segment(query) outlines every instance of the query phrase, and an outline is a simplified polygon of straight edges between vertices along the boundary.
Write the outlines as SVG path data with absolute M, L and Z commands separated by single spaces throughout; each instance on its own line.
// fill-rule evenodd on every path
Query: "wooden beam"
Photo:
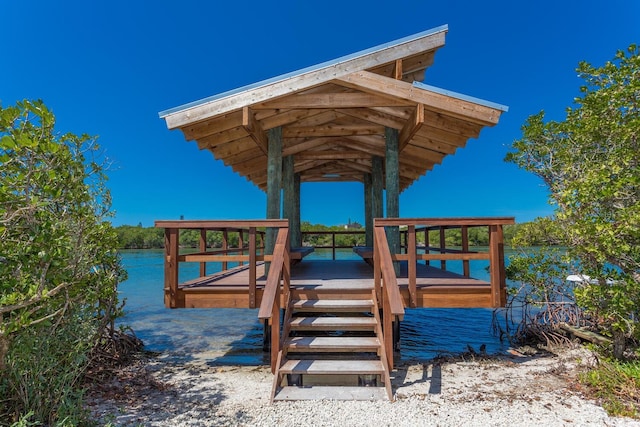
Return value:
M 265 155 L 268 153 L 268 142 L 267 137 L 260 124 L 255 118 L 254 115 L 249 107 L 243 107 L 242 112 L 242 124 L 243 128 L 247 131 L 249 135 L 254 141 L 258 147 L 262 150 Z
M 418 104 L 410 117 L 406 122 L 401 131 L 399 135 L 399 152 L 402 152 L 406 146 L 409 142 L 420 129 L 424 122 L 424 104 Z
M 211 149 L 216 147 L 236 140 L 241 139 L 247 136 L 247 131 L 243 127 L 239 126 L 230 129 L 203 137 L 197 139 L 196 141 L 200 149 Z
M 262 124 L 264 131 L 279 126 L 284 126 L 298 122 L 314 115 L 323 113 L 325 111 L 321 109 L 276 109 L 270 110 L 253 110 L 256 117 Z M 274 114 L 270 114 L 261 120 L 260 118 L 264 112 L 270 113 L 275 112 Z
M 376 110 L 365 108 L 354 108 L 352 109 L 340 109 L 340 113 L 372 123 L 398 129 L 403 129 L 404 121 L 395 116 L 390 115 Z
M 279 98 L 265 103 L 254 105 L 253 108 L 258 109 L 262 108 L 303 109 L 351 108 L 374 107 L 403 106 L 414 105 L 411 101 L 368 93 L 358 92 L 348 92 L 350 93 L 310 94 L 295 94 Z
M 194 123 L 182 128 L 182 130 L 186 140 L 193 140 L 201 138 L 205 136 L 217 133 L 237 127 L 241 125 L 242 115 L 241 111 L 235 111 L 216 117 L 216 120 L 209 120 L 202 122 Z
M 283 134 L 285 138 L 332 136 L 372 135 L 382 134 L 384 127 L 371 124 L 359 125 L 341 125 L 329 124 L 327 125 L 304 127 L 289 127 L 285 128 Z
M 395 61 L 394 72 L 394 79 L 398 80 L 402 80 L 403 74 L 403 59 L 399 59 Z
M 400 100 L 411 101 L 414 105 L 420 103 L 424 104 L 426 108 L 469 121 L 490 126 L 497 123 L 502 112 L 501 110 L 424 89 L 415 87 L 409 83 L 378 75 L 367 71 L 359 71 L 337 79 L 340 84 L 369 93 L 395 97 Z
M 367 157 L 367 154 L 360 151 L 348 151 L 326 150 L 321 151 L 307 151 L 299 154 L 295 157 L 300 160 L 335 160 L 354 159 L 358 159 L 362 158 Z
M 454 154 L 458 146 L 453 145 L 439 142 L 431 138 L 424 137 L 417 134 L 410 142 L 411 145 L 433 151 L 438 153 L 447 154 Z
M 323 145 L 329 142 L 334 138 L 330 137 L 321 137 L 319 138 L 288 138 L 285 142 L 285 146 L 283 149 L 283 156 L 293 155 L 298 153 L 318 147 Z
M 211 149 L 215 158 L 218 159 L 222 159 L 229 156 L 235 155 L 248 150 L 252 149 L 256 147 L 255 142 L 247 135 L 245 138 L 227 143 L 221 145 Z

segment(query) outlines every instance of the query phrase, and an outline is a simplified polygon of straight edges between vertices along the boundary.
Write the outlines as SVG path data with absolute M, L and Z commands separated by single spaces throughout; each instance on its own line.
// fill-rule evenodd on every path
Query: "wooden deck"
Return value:
M 422 264 L 417 264 L 417 307 L 491 307 L 491 286 L 489 282 L 471 278 Z M 374 289 L 374 270 L 369 264 L 359 260 L 306 260 L 291 267 L 291 287 L 301 290 L 310 295 L 321 289 L 326 293 L 333 287 L 342 293 L 349 289 L 358 291 Z M 249 270 L 247 265 L 232 270 L 181 283 L 178 288 L 185 298 L 177 298 L 184 303 L 176 308 L 196 308 L 223 307 L 248 308 Z M 401 271 L 398 282 L 405 306 L 410 307 L 409 300 L 407 269 L 407 262 L 401 262 Z M 256 299 L 259 306 L 262 299 L 266 278 L 264 274 L 264 264 L 258 264 L 257 269 Z

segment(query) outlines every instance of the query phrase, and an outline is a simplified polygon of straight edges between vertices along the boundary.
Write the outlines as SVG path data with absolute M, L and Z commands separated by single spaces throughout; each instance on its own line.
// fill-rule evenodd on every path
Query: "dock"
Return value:
M 399 324 L 408 308 L 486 308 L 504 306 L 506 299 L 502 225 L 513 223 L 513 218 L 469 218 L 423 219 L 375 219 L 374 246 L 369 250 L 353 249 L 362 259 L 348 260 L 304 259 L 313 249 L 290 249 L 288 220 L 188 221 L 157 221 L 156 226 L 165 228 L 165 305 L 169 308 L 256 308 L 265 326 L 265 340 L 270 348 L 274 381 L 271 400 L 339 398 L 362 399 L 384 396 L 394 400 L 389 378 L 394 366 L 394 350 L 399 339 Z M 468 247 L 468 228 L 488 227 L 490 246 L 482 251 Z M 180 230 L 200 230 L 201 251 L 184 253 L 179 242 Z M 430 246 L 431 234 L 443 236 L 451 229 L 460 229 L 463 245 L 459 248 L 446 247 L 446 239 L 440 239 L 439 246 Z M 178 283 L 180 263 L 200 262 L 200 277 Z M 490 282 L 469 276 L 469 262 L 489 261 Z M 392 251 L 386 236 L 386 229 L 402 230 L 401 247 Z M 207 248 L 207 234 L 213 232 L 225 234 L 224 248 Z M 263 240 L 256 237 L 275 233 L 275 243 L 271 253 L 266 253 Z M 206 275 L 206 262 L 220 262 L 224 270 Z M 463 261 L 462 274 L 447 270 L 447 261 Z M 234 248 L 227 244 L 231 232 L 249 239 L 238 238 L 239 246 Z M 419 244 L 418 234 L 424 235 Z

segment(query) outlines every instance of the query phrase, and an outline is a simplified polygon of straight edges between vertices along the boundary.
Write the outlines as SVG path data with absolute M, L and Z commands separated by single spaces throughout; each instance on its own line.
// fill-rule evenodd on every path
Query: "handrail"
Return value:
M 377 297 L 381 299 L 381 304 L 383 311 L 383 321 L 384 353 L 389 365 L 389 369 L 393 369 L 393 319 L 401 320 L 404 315 L 404 308 L 396 276 L 387 238 L 384 227 L 374 226 L 374 271 L 375 293 Z
M 288 228 L 280 228 L 277 235 L 270 267 L 262 299 L 259 310 L 258 318 L 266 322 L 270 320 L 271 326 L 271 365 L 272 373 L 275 373 L 279 353 L 281 344 L 280 333 L 280 316 L 281 292 L 285 295 L 285 304 L 288 304 L 290 281 L 290 264 L 288 246 L 289 242 L 288 235 Z M 281 281 L 282 279 L 283 285 L 281 290 Z

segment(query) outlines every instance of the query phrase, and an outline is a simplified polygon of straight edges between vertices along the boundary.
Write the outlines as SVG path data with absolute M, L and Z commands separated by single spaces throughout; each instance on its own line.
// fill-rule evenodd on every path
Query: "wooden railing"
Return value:
M 377 232 L 387 227 L 399 227 L 403 228 L 402 232 L 405 236 L 403 247 L 405 253 L 392 253 L 390 258 L 394 261 L 408 261 L 408 284 L 411 307 L 417 307 L 416 271 L 417 261 L 440 261 L 440 268 L 446 270 L 447 261 L 460 260 L 463 264 L 463 275 L 468 277 L 470 273 L 469 261 L 476 260 L 489 260 L 492 307 L 498 307 L 506 305 L 506 285 L 504 257 L 503 225 L 516 223 L 513 217 L 492 217 L 488 218 L 399 218 L 374 219 L 374 226 Z M 488 227 L 489 235 L 489 246 L 488 251 L 470 251 L 467 232 L 469 227 Z M 462 245 L 461 249 L 447 248 L 445 230 L 461 228 Z M 429 246 L 429 234 L 432 230 L 440 233 L 440 245 L 436 247 Z M 420 247 L 417 243 L 416 234 L 420 231 L 425 233 L 425 246 Z M 418 253 L 418 249 L 424 249 L 425 253 Z
M 382 321 L 383 325 L 384 349 L 389 370 L 393 369 L 394 364 L 393 347 L 393 321 L 402 320 L 404 313 L 404 308 L 393 266 L 393 261 L 384 227 L 382 226 L 374 226 L 374 286 L 377 299 L 381 304 L 383 312 Z
M 283 344 L 280 334 L 280 305 L 282 300 L 287 307 L 290 297 L 290 267 L 289 248 L 288 227 L 283 227 L 278 230 L 266 284 L 258 315 L 259 319 L 269 323 L 271 326 L 271 367 L 272 373 L 275 373 L 279 357 L 280 350 Z
M 154 226 L 165 229 L 165 272 L 164 276 L 165 304 L 169 308 L 184 307 L 184 301 L 179 301 L 185 297 L 179 288 L 179 268 L 181 262 L 195 262 L 200 263 L 200 277 L 206 276 L 206 262 L 221 262 L 223 270 L 219 274 L 224 274 L 230 263 L 246 264 L 249 271 L 249 308 L 256 308 L 257 263 L 272 261 L 273 255 L 264 255 L 264 231 L 258 229 L 273 228 L 288 228 L 288 220 L 208 220 L 204 221 L 156 221 Z M 223 236 L 223 248 L 209 250 L 206 246 L 206 234 L 211 231 L 222 232 L 225 237 L 228 233 L 235 232 L 239 233 L 240 248 L 230 248 Z M 180 254 L 179 230 L 191 230 L 200 230 L 200 252 Z M 248 234 L 248 244 L 244 244 L 244 238 Z
M 326 230 L 322 231 L 301 231 L 303 242 L 305 242 L 305 236 L 318 236 L 331 235 L 332 239 L 331 241 L 331 245 L 320 245 L 316 244 L 312 245 L 315 249 L 332 249 L 332 259 L 335 260 L 336 258 L 336 249 L 351 249 L 355 246 L 359 246 L 354 244 L 346 245 L 336 245 L 336 235 L 365 235 L 365 230 Z

